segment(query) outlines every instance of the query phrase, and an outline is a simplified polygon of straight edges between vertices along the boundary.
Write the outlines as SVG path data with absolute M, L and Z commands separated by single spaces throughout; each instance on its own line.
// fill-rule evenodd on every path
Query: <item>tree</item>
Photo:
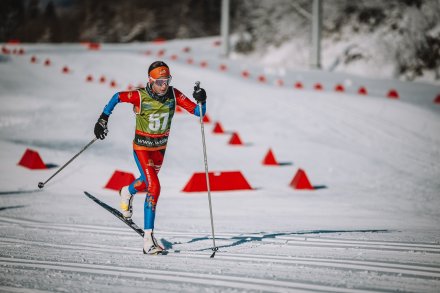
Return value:
M 25 11 L 24 0 L 2 0 L 0 3 L 0 41 L 5 42 L 12 38 L 17 38 L 17 36 L 13 34 L 22 23 L 25 17 Z

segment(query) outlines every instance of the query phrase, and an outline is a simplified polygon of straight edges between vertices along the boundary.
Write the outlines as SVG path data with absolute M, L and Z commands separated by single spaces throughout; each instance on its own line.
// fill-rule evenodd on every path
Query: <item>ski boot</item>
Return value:
M 145 231 L 144 237 L 144 241 L 143 252 L 145 254 L 151 255 L 155 255 L 165 253 L 165 250 L 159 245 L 157 240 L 155 238 L 152 231 Z
M 120 206 L 122 215 L 126 220 L 130 220 L 132 216 L 133 213 L 132 208 L 133 195 L 129 192 L 128 187 L 129 186 L 124 186 L 119 192 L 119 194 L 121 198 Z

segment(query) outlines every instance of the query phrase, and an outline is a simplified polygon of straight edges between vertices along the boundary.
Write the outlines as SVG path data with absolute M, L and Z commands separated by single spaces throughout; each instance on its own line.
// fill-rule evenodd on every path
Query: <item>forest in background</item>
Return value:
M 52 43 L 75 42 L 88 42 L 121 43 L 205 37 L 220 35 L 220 18 L 221 0 L 59 0 L 1 0 L 0 5 L 0 42 L 15 40 L 28 43 L 43 42 Z M 323 27 L 322 38 L 335 46 L 344 42 L 345 49 L 341 53 L 340 66 L 351 66 L 357 62 L 366 61 L 375 58 L 390 59 L 395 65 L 393 76 L 413 80 L 429 71 L 436 81 L 440 79 L 440 0 L 391 0 L 387 1 L 375 0 L 361 1 L 339 0 L 322 0 L 322 19 Z M 231 0 L 231 31 L 234 35 L 233 52 L 240 54 L 257 54 L 264 55 L 269 49 L 278 48 L 290 42 L 300 43 L 303 47 L 310 47 L 310 26 L 311 0 Z M 361 36 L 370 41 L 368 45 L 355 43 L 355 38 Z

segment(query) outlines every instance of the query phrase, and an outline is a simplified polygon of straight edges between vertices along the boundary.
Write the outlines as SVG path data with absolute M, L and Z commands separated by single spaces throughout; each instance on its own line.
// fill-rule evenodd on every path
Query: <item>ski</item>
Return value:
M 89 193 L 85 191 L 84 190 L 84 194 L 95 202 L 102 207 L 111 213 L 131 228 L 136 232 L 142 237 L 144 236 L 144 230 L 142 229 L 135 223 L 130 219 L 130 220 L 125 219 L 120 211 L 108 205 L 95 197 Z

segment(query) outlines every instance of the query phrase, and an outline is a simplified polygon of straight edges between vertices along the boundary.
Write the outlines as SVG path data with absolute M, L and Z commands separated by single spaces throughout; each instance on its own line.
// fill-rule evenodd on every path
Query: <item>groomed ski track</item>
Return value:
M 342 288 L 337 288 L 315 284 L 298 283 L 291 281 L 279 281 L 221 275 L 209 274 L 199 274 L 168 270 L 162 270 L 154 269 L 154 270 L 123 267 L 84 264 L 61 262 L 38 261 L 34 260 L 30 261 L 25 259 L 8 259 L 0 258 L 0 264 L 3 266 L 11 266 L 25 269 L 27 268 L 38 269 L 73 272 L 85 274 L 94 274 L 133 278 L 148 279 L 155 282 L 160 281 L 166 281 L 184 283 L 193 283 L 201 285 L 228 288 L 236 288 L 250 290 L 277 292 L 286 292 L 286 290 L 293 290 L 296 292 L 320 292 L 345 292 L 349 293 L 362 292 L 376 292 L 369 290 L 350 289 Z
M 438 293 L 440 286 L 440 242 L 438 193 L 440 132 L 440 108 L 432 103 L 439 90 L 434 86 L 389 80 L 375 80 L 343 74 L 329 74 L 325 72 L 277 72 L 235 60 L 222 60 L 212 46 L 213 38 L 196 40 L 180 40 L 158 44 L 103 45 L 101 50 L 92 52 L 80 45 L 24 45 L 27 53 L 22 56 L 6 56 L 0 66 L 0 145 L 1 149 L 0 234 L 0 292 L 348 292 L 395 292 Z M 137 174 L 131 147 L 134 120 L 131 105 L 119 105 L 109 121 L 109 136 L 89 149 L 41 190 L 35 190 L 38 182 L 49 178 L 55 169 L 32 171 L 16 165 L 26 148 L 38 150 L 44 161 L 62 165 L 92 138 L 94 123 L 114 92 L 145 83 L 145 69 L 155 59 L 162 59 L 172 67 L 174 86 L 190 96 L 195 81 L 200 80 L 208 92 L 208 113 L 213 121 L 222 122 L 227 134 L 212 134 L 212 123 L 204 125 L 210 171 L 240 170 L 253 187 L 250 191 L 212 193 L 216 241 L 219 248 L 214 259 L 210 259 L 212 242 L 206 193 L 187 194 L 180 192 L 192 173 L 204 171 L 199 123 L 188 113 L 176 114 L 165 161 L 160 176 L 163 189 L 158 209 L 155 235 L 169 252 L 166 256 L 146 256 L 142 254 L 142 238 L 124 224 L 82 195 L 84 189 L 115 208 L 120 204 L 117 192 L 103 188 L 115 169 Z M 322 187 L 314 191 L 293 190 L 289 184 L 299 167 L 306 171 L 313 185 Z M 281 162 L 291 162 L 290 166 L 264 167 L 261 161 L 270 146 Z M 144 197 L 135 196 L 133 220 L 142 227 Z M 230 146 L 227 142 L 232 131 L 240 132 L 245 146 Z M 385 97 L 389 88 L 396 88 L 402 97 L 392 100 Z M 346 92 L 334 92 L 336 82 L 346 86 Z M 316 92 L 312 85 L 321 81 L 325 90 Z M 360 86 L 368 87 L 368 95 L 356 94 Z M 258 75 L 264 72 L 267 76 L 266 83 L 258 82 Z M 303 81 L 304 89 L 293 88 L 295 81 Z M 67 75 L 60 71 L 65 65 L 72 69 Z M 44 60 L 49 58 L 52 66 L 44 66 Z M 284 86 L 276 85 L 279 78 L 284 79 Z M 116 88 L 108 85 L 113 78 L 117 84 Z M 32 55 L 37 57 L 37 63 L 29 62 Z M 242 71 L 247 70 L 251 75 L 243 78 Z M 218 70 L 224 62 L 228 71 Z M 86 82 L 87 75 L 93 76 L 93 82 Z M 98 81 L 105 76 L 106 84 Z
M 235 241 L 250 242 L 263 242 L 266 244 L 315 247 L 370 249 L 373 250 L 387 250 L 417 252 L 440 254 L 440 245 L 428 243 L 414 243 L 404 242 L 361 240 L 327 238 L 324 236 L 314 237 L 313 234 L 329 234 L 324 231 L 312 232 L 302 231 L 290 233 L 293 235 L 288 236 L 284 236 L 285 233 L 245 234 L 216 233 L 216 239 L 232 241 L 231 247 Z M 135 232 L 129 228 L 119 228 L 91 225 L 57 224 L 46 222 L 36 222 L 24 219 L 10 218 L 0 216 L 0 225 L 8 223 L 15 224 L 25 227 L 30 227 L 34 229 L 53 230 L 58 230 L 66 232 L 101 233 L 101 234 L 133 236 Z M 157 229 L 156 234 L 164 237 L 171 236 L 191 242 L 212 239 L 208 233 L 193 232 L 195 233 L 185 232 L 161 231 Z M 309 236 L 296 236 L 292 234 L 305 234 Z M 345 231 L 347 233 L 356 231 Z M 362 231 L 366 233 L 371 231 Z M 223 246 L 219 245 L 220 249 Z
M 24 253 L 8 256 L 3 253 L 0 257 L 0 266 L 3 271 L 24 274 L 29 269 L 55 273 L 104 276 L 122 278 L 133 278 L 146 283 L 152 288 L 161 288 L 157 283 L 165 281 L 177 284 L 185 291 L 185 284 L 191 284 L 220 291 L 236 290 L 278 292 L 388 292 L 387 288 L 345 288 L 328 284 L 319 280 L 271 279 L 259 274 L 246 275 L 243 271 L 248 267 L 260 266 L 282 272 L 297 271 L 331 270 L 340 274 L 366 273 L 378 275 L 387 278 L 395 278 L 411 280 L 415 278 L 434 284 L 440 279 L 440 267 L 439 263 L 427 264 L 422 257 L 417 263 L 417 255 L 436 258 L 440 252 L 440 245 L 432 243 L 418 243 L 387 241 L 360 240 L 330 237 L 331 233 L 282 236 L 275 236 L 265 239 L 265 234 L 244 234 L 220 233 L 217 240 L 221 248 L 213 261 L 209 259 L 209 248 L 210 238 L 204 233 L 191 233 L 174 231 L 157 231 L 157 237 L 170 246 L 168 255 L 148 257 L 148 262 L 153 262 L 154 268 L 123 266 L 103 260 L 91 263 L 85 260 L 87 255 L 115 255 L 137 258 L 141 255 L 137 244 L 140 237 L 128 227 L 113 227 L 93 225 L 59 224 L 47 222 L 36 222 L 26 219 L 0 216 L 0 227 L 25 232 L 40 230 L 51 231 L 61 239 L 75 236 L 73 241 L 52 243 L 44 240 L 28 240 L 15 237 L 3 237 L 0 241 L 0 245 L 6 252 L 8 247 L 19 247 Z M 284 251 L 286 247 L 301 248 L 311 251 L 322 250 L 322 254 L 328 257 L 309 256 L 297 257 L 278 255 L 269 252 Z M 71 250 L 83 254 L 82 262 L 65 256 L 65 260 L 46 260 L 38 258 L 38 251 L 56 251 L 55 255 L 68 255 Z M 120 235 L 123 243 L 101 244 L 81 242 L 88 234 L 106 238 Z M 199 272 L 187 272 L 184 265 L 188 262 L 195 262 L 199 268 Z M 241 253 L 244 247 L 260 248 L 263 253 Z M 395 259 L 384 260 L 379 257 L 384 250 L 393 253 Z M 232 245 L 239 239 L 249 239 L 241 245 Z M 1 290 L 13 292 L 14 288 L 6 286 Z M 232 268 L 216 270 L 215 266 Z M 238 274 L 233 272 L 236 267 L 241 268 Z M 409 256 L 410 260 L 401 261 Z M 363 259 L 359 255 L 369 256 Z M 338 250 L 343 253 L 338 255 Z M 208 273 L 203 273 L 204 268 Z
M 222 261 L 226 261 L 266 263 L 272 263 L 288 265 L 297 265 L 320 266 L 350 270 L 366 270 L 384 273 L 408 275 L 431 278 L 440 278 L 440 266 L 430 266 L 422 264 L 415 264 L 375 261 L 363 261 L 346 259 L 316 258 L 311 257 L 307 258 L 303 257 L 287 257 L 272 255 L 260 254 L 238 253 L 225 252 L 216 259 Z M 21 239 L 3 238 L 0 242 L 2 245 L 23 244 L 45 248 L 69 249 L 93 251 L 94 252 L 108 252 L 118 254 L 138 254 L 140 249 L 133 247 L 118 247 L 106 245 L 82 244 L 53 244 L 42 242 L 22 240 Z M 183 251 L 171 251 L 168 253 L 169 257 L 206 259 L 206 253 Z M 5 257 L 4 261 L 8 260 Z

